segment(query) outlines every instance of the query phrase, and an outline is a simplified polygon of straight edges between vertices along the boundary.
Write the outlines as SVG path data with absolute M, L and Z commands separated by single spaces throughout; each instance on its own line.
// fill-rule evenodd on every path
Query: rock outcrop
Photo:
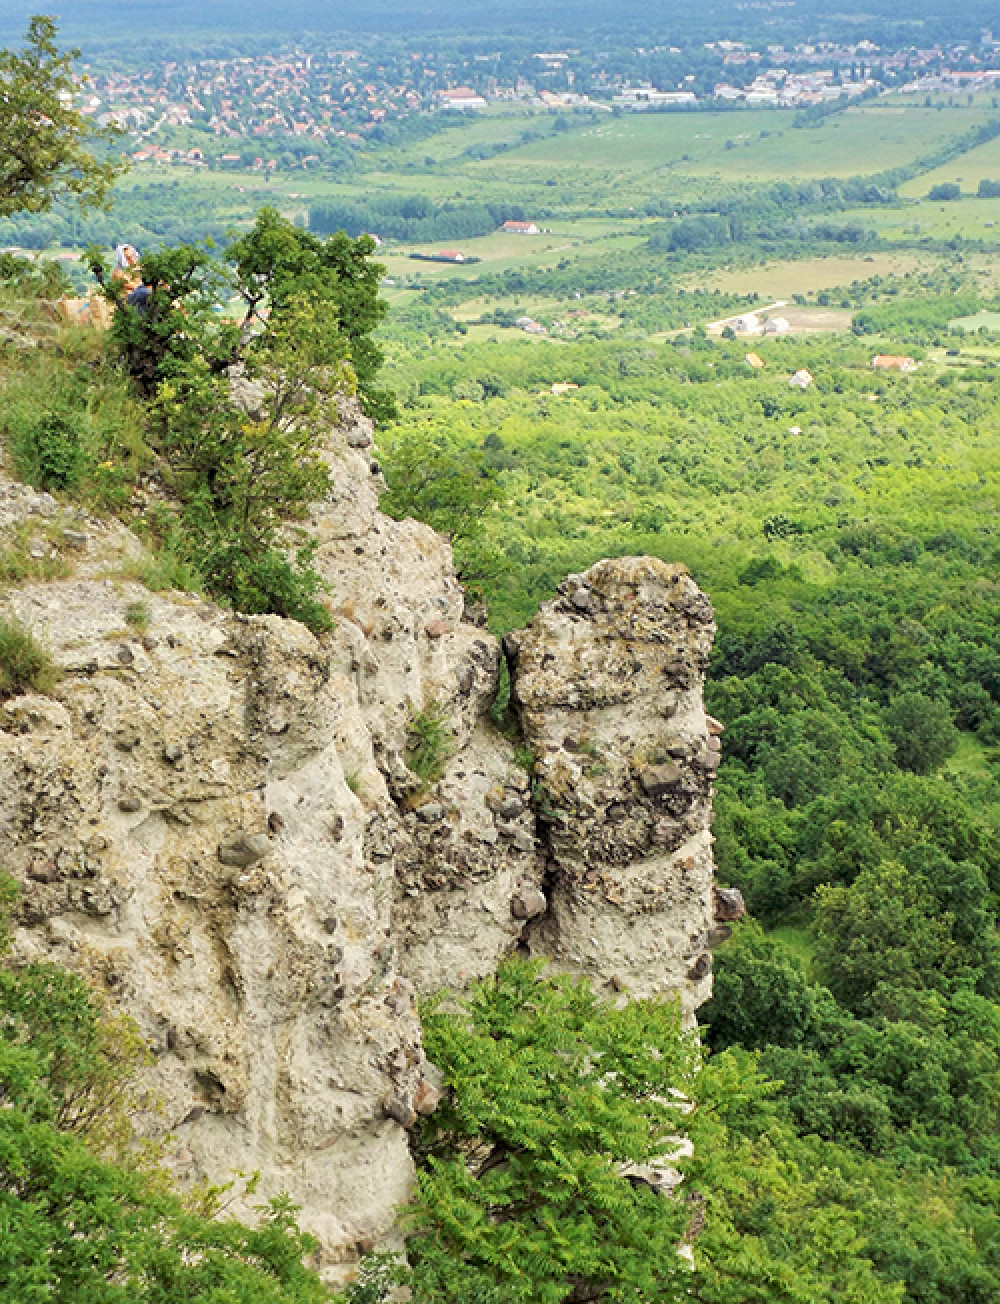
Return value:
M 529 930 L 530 948 L 637 997 L 680 992 L 688 1018 L 710 993 L 713 864 L 710 831 L 712 781 L 720 760 L 720 743 L 703 709 L 702 688 L 715 627 L 712 607 L 685 570 L 650 558 L 626 558 L 597 564 L 584 574 L 569 577 L 525 631 L 507 637 L 513 692 L 526 738 L 535 755 L 536 809 L 547 856 L 546 885 L 548 909 Z
M 712 631 L 711 608 L 684 571 L 645 558 L 606 562 L 569 581 L 523 634 L 511 637 L 515 700 L 537 761 L 534 783 L 513 745 L 487 723 L 500 665 L 498 644 L 466 606 L 447 544 L 424 524 L 389 520 L 377 510 L 381 478 L 370 425 L 348 401 L 327 452 L 334 486 L 311 520 L 336 626 L 322 639 L 279 617 L 239 617 L 184 593 L 150 594 L 133 579 L 140 547 L 125 528 L 67 514 L 50 498 L 0 480 L 0 537 L 33 550 L 39 576 L 0 597 L 0 607 L 33 628 L 64 672 L 52 697 L 16 696 L 0 705 L 0 865 L 22 882 L 15 943 L 20 958 L 53 960 L 83 974 L 138 1021 L 156 1056 L 151 1078 L 164 1110 L 142 1126 L 175 1134 L 172 1162 L 181 1179 L 223 1181 L 236 1170 L 261 1171 L 260 1196 L 287 1190 L 320 1240 L 332 1276 L 388 1234 L 413 1181 L 405 1128 L 435 1104 L 440 1086 L 421 1049 L 417 996 L 488 974 L 517 945 L 631 993 L 679 991 L 689 1012 L 708 994 L 713 903 L 708 818 L 718 747 L 701 705 L 701 684 Z M 424 783 L 410 766 L 414 720 L 435 722 L 441 776 Z

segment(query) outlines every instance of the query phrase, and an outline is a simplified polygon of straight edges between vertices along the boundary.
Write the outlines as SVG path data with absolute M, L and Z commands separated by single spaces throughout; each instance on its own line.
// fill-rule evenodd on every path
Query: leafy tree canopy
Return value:
M 72 75 L 72 63 L 80 51 L 61 52 L 56 44 L 56 24 L 54 18 L 37 14 L 30 19 L 23 51 L 0 50 L 0 217 L 23 211 L 46 212 L 62 194 L 78 199 L 85 206 L 106 206 L 113 180 L 119 170 L 113 162 L 97 160 L 90 147 L 98 137 L 88 120 L 72 105 L 79 89 Z
M 220 260 L 208 247 L 187 244 L 146 253 L 141 262 L 142 290 L 137 293 L 112 275 L 99 249 L 90 249 L 90 265 L 116 308 L 112 335 L 137 389 L 151 407 L 151 440 L 178 505 L 153 526 L 175 554 L 195 569 L 210 592 L 245 612 L 281 614 L 302 620 L 317 632 L 330 626 L 330 618 L 318 596 L 325 585 L 310 563 L 315 546 L 293 526 L 326 491 L 330 473 L 321 453 L 323 432 L 339 422 L 335 395 L 355 392 L 370 415 L 386 418 L 394 411 L 392 395 L 374 385 L 382 354 L 371 338 L 386 309 L 377 288 L 384 269 L 370 260 L 374 242 L 339 234 L 324 240 L 299 229 L 271 209 L 263 209 L 252 230 L 233 242 Z M 242 322 L 228 311 L 234 296 L 244 304 Z

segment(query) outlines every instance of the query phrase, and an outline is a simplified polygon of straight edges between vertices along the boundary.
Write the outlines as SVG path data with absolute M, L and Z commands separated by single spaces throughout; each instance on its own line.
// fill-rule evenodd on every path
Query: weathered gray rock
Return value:
M 710 820 L 712 757 L 701 693 L 715 626 L 711 606 L 684 569 L 646 557 L 600 562 L 584 575 L 570 578 L 525 631 L 508 636 L 505 646 L 511 668 L 512 698 L 536 760 L 536 810 L 548 860 L 548 908 L 526 932 L 531 950 L 604 983 L 614 977 L 619 988 L 637 995 L 679 993 L 688 1019 L 710 992 L 710 965 L 701 959 L 713 917 Z
M 683 777 L 683 771 L 678 763 L 672 762 L 666 764 L 650 767 L 640 772 L 639 780 L 646 795 L 654 799 L 665 795 L 675 790 L 681 782 Z
M 413 1108 L 417 1114 L 427 1116 L 434 1113 L 441 1101 L 443 1093 L 441 1087 L 435 1085 L 425 1077 L 421 1077 L 416 1090 L 413 1101 Z
M 441 803 L 429 802 L 418 807 L 416 811 L 417 818 L 425 823 L 435 823 L 444 818 L 445 808 Z

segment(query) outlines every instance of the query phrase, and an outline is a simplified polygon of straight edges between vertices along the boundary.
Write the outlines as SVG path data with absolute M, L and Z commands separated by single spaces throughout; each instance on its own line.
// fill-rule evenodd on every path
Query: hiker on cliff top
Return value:
M 141 258 L 138 250 L 130 244 L 119 244 L 115 250 L 115 267 L 112 273 L 112 279 L 123 283 L 123 287 L 130 293 L 136 289 L 141 283 L 141 274 L 140 270 Z
M 150 287 L 143 281 L 141 273 L 141 255 L 133 245 L 123 243 L 115 247 L 115 267 L 112 273 L 112 280 L 119 282 L 126 293 L 125 302 L 143 314 L 147 310 L 151 292 Z

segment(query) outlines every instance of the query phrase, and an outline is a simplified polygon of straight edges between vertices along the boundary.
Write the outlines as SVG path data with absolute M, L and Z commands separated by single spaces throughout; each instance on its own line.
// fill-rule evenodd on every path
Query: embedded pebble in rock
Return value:
M 247 867 L 264 858 L 270 850 L 270 838 L 265 834 L 255 834 L 238 833 L 223 840 L 218 846 L 218 859 L 222 864 L 235 867 Z
M 736 888 L 723 888 L 716 886 L 714 890 L 714 920 L 719 923 L 729 923 L 737 921 L 746 914 L 746 905 L 741 891 Z
M 511 901 L 511 912 L 515 919 L 530 920 L 544 913 L 547 907 L 547 900 L 543 893 L 537 890 L 524 890 L 516 893 Z

